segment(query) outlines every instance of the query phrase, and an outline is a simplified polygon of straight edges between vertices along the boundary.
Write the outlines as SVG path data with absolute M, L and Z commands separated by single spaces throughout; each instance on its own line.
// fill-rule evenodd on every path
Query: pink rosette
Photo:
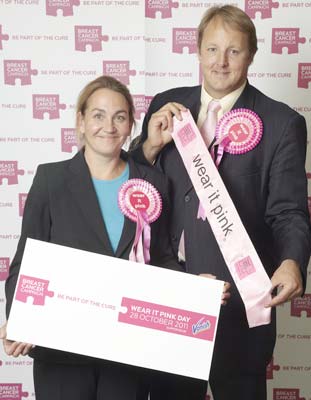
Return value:
M 162 200 L 160 195 L 156 188 L 153 185 L 146 181 L 141 179 L 130 179 L 121 186 L 119 190 L 118 201 L 119 207 L 124 215 L 134 222 L 136 223 L 136 232 L 134 241 L 130 255 L 129 260 L 148 264 L 150 260 L 150 243 L 151 239 L 150 230 L 150 224 L 159 218 L 162 210 Z
M 218 144 L 223 143 L 223 150 L 231 154 L 243 154 L 253 149 L 261 140 L 263 132 L 263 125 L 261 119 L 256 113 L 249 109 L 239 108 L 230 111 L 223 115 L 223 116 L 219 121 L 216 128 L 216 143 Z

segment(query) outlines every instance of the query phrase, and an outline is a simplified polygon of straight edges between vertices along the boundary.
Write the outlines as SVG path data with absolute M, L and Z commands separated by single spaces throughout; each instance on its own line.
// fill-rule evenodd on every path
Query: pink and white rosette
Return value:
M 253 149 L 261 140 L 263 132 L 263 125 L 261 119 L 254 111 L 243 108 L 239 108 L 230 111 L 223 115 L 223 116 L 219 121 L 217 125 L 215 135 L 216 139 L 214 146 L 218 146 L 214 161 L 217 167 L 220 163 L 224 151 L 233 154 L 243 154 Z
M 119 207 L 124 215 L 134 222 L 136 223 L 136 232 L 134 242 L 128 260 L 148 264 L 150 260 L 150 253 L 151 231 L 150 224 L 159 218 L 162 210 L 162 199 L 157 189 L 150 183 L 142 179 L 135 178 L 127 181 L 121 186 L 119 190 L 118 201 Z

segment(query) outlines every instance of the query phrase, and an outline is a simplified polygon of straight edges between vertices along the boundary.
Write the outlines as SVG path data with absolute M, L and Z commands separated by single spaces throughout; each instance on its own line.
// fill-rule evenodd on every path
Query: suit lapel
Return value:
M 194 89 L 191 95 L 186 98 L 183 103 L 184 106 L 189 109 L 196 123 L 198 116 L 201 104 L 201 85 L 198 86 L 194 87 Z M 184 182 L 180 181 L 180 184 L 183 185 L 183 195 L 185 195 L 191 190 L 193 190 L 193 185 L 189 176 L 187 172 L 186 174 L 180 174 L 180 178 L 181 180 L 184 176 Z M 182 159 L 179 154 L 175 146 L 175 149 L 178 154 L 178 158 L 180 162 L 181 163 L 180 168 L 185 168 Z
M 81 214 L 84 215 L 86 223 L 90 225 L 99 239 L 103 244 L 103 252 L 109 255 L 114 255 L 104 222 L 103 220 L 96 193 L 94 188 L 89 170 L 84 158 L 83 151 L 79 151 L 73 158 L 70 163 L 68 173 L 68 188 L 72 194 L 76 203 L 78 204 L 81 210 Z
M 125 216 L 124 219 L 124 224 L 120 240 L 117 248 L 115 253 L 116 257 L 121 257 L 124 253 L 128 251 L 129 246 L 131 245 L 135 237 L 136 229 L 136 223 L 131 220 Z M 129 179 L 139 178 L 144 179 L 147 175 L 145 171 L 138 169 L 137 165 L 133 161 L 131 158 L 128 158 L 129 168 L 130 176 L 129 174 Z M 121 157 L 126 157 L 124 152 L 122 152 Z

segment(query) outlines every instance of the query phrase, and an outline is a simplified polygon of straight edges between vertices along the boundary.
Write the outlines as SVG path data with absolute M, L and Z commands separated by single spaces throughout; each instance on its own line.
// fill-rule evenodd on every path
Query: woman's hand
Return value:
M 5 353 L 10 356 L 17 357 L 21 355 L 26 356 L 29 352 L 34 346 L 31 344 L 19 342 L 17 342 L 6 339 L 7 334 L 6 329 L 7 323 L 5 323 L 0 329 L 0 337 L 3 341 L 3 345 Z

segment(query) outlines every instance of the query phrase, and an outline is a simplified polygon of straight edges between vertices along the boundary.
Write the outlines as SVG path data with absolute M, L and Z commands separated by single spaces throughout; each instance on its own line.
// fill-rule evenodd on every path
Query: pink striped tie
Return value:
M 207 148 L 209 148 L 214 139 L 217 122 L 218 118 L 217 117 L 218 112 L 221 108 L 220 102 L 217 100 L 211 100 L 208 105 L 207 112 L 207 116 L 201 128 L 201 133 L 204 140 L 206 144 Z

